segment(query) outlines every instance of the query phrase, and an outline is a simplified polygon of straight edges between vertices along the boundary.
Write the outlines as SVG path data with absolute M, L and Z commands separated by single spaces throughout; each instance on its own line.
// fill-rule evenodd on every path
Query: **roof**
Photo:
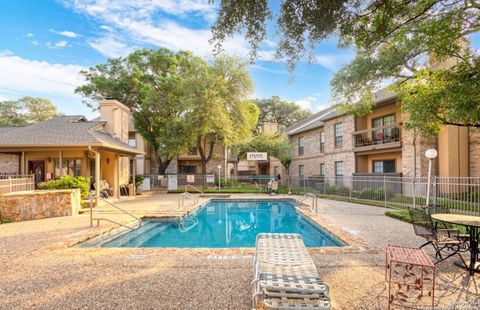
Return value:
M 137 154 L 141 153 L 136 149 L 131 147 L 109 132 L 104 129 L 105 121 L 95 120 L 97 121 L 89 121 L 83 116 L 77 114 L 72 116 L 60 116 L 49 120 L 20 127 L 0 127 L 0 148 L 5 147 L 19 147 L 56 146 L 101 146 L 119 150 L 124 152 Z
M 299 133 L 305 132 L 311 130 L 324 126 L 324 122 L 331 119 L 344 115 L 344 113 L 340 112 L 333 106 L 326 109 L 320 111 L 314 114 L 287 127 L 285 131 L 287 135 L 293 135 Z M 375 92 L 375 100 L 374 104 L 378 104 L 397 97 L 397 94 L 391 94 L 387 92 L 387 88 L 383 88 Z

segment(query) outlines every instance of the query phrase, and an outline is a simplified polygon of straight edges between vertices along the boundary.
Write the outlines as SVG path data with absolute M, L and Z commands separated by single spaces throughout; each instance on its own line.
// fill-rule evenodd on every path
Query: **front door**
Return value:
M 38 188 L 38 184 L 45 181 L 45 161 L 30 161 L 29 160 L 28 165 L 29 174 L 33 174 L 34 176 L 35 184 L 35 188 Z

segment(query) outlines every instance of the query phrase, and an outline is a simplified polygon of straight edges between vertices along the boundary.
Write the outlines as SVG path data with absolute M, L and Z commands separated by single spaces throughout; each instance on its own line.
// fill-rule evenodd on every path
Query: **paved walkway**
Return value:
M 90 228 L 88 215 L 74 216 L 0 225 L 0 309 L 250 309 L 251 250 L 171 249 L 84 248 L 68 247 L 77 241 L 97 234 L 114 225 L 103 223 L 100 228 Z M 384 309 L 386 298 L 384 279 L 384 254 L 381 250 L 389 243 L 418 246 L 422 241 L 414 236 L 411 225 L 384 216 L 385 209 L 376 207 L 325 200 L 319 200 L 319 214 L 337 226 L 365 240 L 380 249 L 377 254 L 323 254 L 313 251 L 312 255 L 321 276 L 330 286 L 335 309 Z M 454 266 L 450 260 L 438 265 L 436 301 L 438 305 L 448 307 L 456 300 L 471 302 L 480 299 L 480 274 L 470 278 L 465 271 Z M 177 195 L 152 195 L 119 204 L 128 209 L 162 213 L 176 210 Z M 127 217 L 113 213 L 109 215 L 121 221 L 128 221 Z M 217 259 L 217 255 L 237 255 L 226 259 Z

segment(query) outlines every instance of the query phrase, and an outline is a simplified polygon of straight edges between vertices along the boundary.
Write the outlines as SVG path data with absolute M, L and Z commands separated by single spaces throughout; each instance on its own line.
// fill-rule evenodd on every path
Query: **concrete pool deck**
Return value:
M 88 214 L 0 225 L 0 309 L 250 309 L 251 256 L 254 252 L 250 249 L 204 249 L 86 248 L 70 247 L 79 241 L 100 234 L 116 225 L 102 222 L 100 228 L 90 227 Z M 337 229 L 342 230 L 369 244 L 373 251 L 337 253 L 317 251 L 310 251 L 320 275 L 329 286 L 335 309 L 385 309 L 386 297 L 384 278 L 384 248 L 389 243 L 416 247 L 423 241 L 415 236 L 411 225 L 384 216 L 384 208 L 319 199 L 318 215 Z M 449 307 L 455 302 L 471 303 L 472 309 L 476 309 L 473 302 L 480 299 L 480 274 L 470 277 L 466 271 L 454 266 L 452 259 L 437 265 L 436 306 Z M 134 200 L 122 202 L 118 205 L 138 214 L 176 214 L 178 195 L 161 194 L 139 197 Z M 106 213 L 110 217 L 125 222 L 129 221 L 128 217 L 114 212 Z M 268 197 L 265 195 L 232 195 L 231 198 L 244 197 Z

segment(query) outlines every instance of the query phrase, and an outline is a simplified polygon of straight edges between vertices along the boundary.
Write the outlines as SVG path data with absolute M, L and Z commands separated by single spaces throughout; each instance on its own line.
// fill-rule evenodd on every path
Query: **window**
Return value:
M 320 175 L 323 176 L 325 175 L 325 165 L 326 164 L 322 163 L 320 165 Z
M 395 160 L 382 160 L 380 161 L 373 161 L 373 173 L 387 173 L 396 172 L 395 165 Z
M 392 127 L 385 128 L 380 129 L 372 131 L 372 140 L 374 141 L 383 143 L 385 139 L 391 139 L 396 132 L 394 132 L 398 129 L 392 128 L 395 123 L 395 116 L 396 115 L 393 114 L 389 115 L 373 119 L 372 122 L 372 128 L 375 128 L 385 126 L 390 126 Z
M 320 152 L 324 152 L 325 140 L 325 133 L 322 131 L 320 134 Z
M 300 155 L 304 155 L 304 137 L 299 137 L 298 140 L 298 154 Z
M 136 148 L 137 144 L 136 140 L 136 136 L 135 132 L 130 132 L 129 135 L 129 139 L 128 143 L 130 147 Z
M 62 172 L 63 170 L 62 176 L 68 175 L 75 176 L 81 176 L 81 160 L 79 159 L 63 159 L 62 162 Z M 59 160 L 55 158 L 54 163 L 54 177 L 59 179 L 60 175 L 60 167 Z
M 299 165 L 299 176 L 302 177 L 304 176 L 304 165 Z
M 335 162 L 335 175 L 338 176 L 343 176 L 344 172 L 343 166 L 343 162 L 339 161 L 337 162 Z
M 335 162 L 335 183 L 340 186 L 343 185 L 343 175 L 344 173 L 343 162 L 339 161 L 337 162 Z
M 336 123 L 334 126 L 335 145 L 335 147 L 343 147 L 343 123 L 339 122 L 341 123 Z

